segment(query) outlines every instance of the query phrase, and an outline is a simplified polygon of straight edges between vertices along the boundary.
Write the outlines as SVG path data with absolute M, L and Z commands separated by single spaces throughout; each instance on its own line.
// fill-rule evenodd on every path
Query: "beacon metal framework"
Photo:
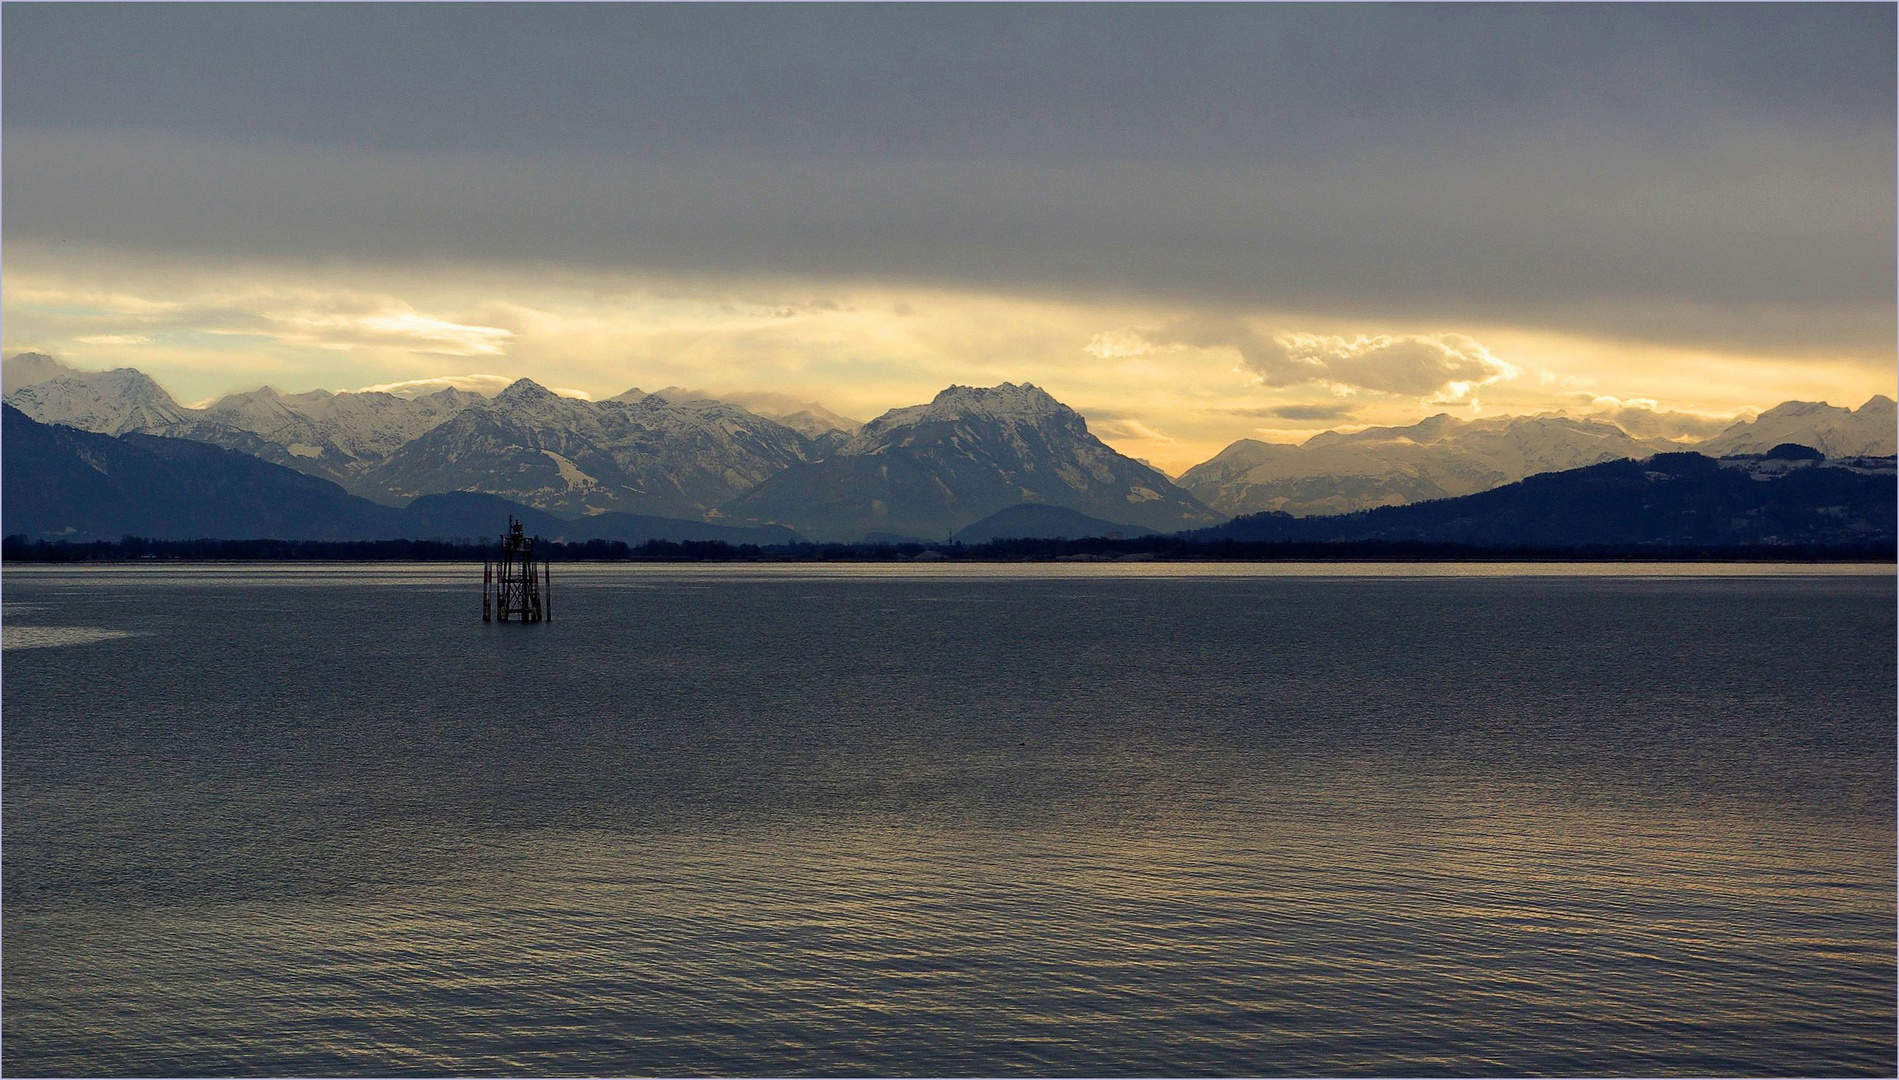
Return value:
M 536 560 L 535 546 L 538 539 L 525 536 L 521 522 L 510 515 L 508 532 L 502 535 L 499 565 L 484 559 L 483 620 L 532 622 L 551 621 L 551 582 L 546 560 Z

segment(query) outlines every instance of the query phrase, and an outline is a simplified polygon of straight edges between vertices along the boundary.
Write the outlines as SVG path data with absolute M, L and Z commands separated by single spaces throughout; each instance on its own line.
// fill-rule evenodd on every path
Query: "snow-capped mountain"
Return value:
M 827 456 L 863 426 L 861 422 L 833 412 L 815 401 L 801 401 L 789 395 L 769 392 L 722 392 L 717 394 L 678 387 L 667 387 L 649 394 L 635 387 L 609 400 L 633 403 L 654 395 L 675 402 L 694 400 L 716 400 L 736 405 L 754 414 L 773 420 L 798 432 L 813 442 L 818 456 Z
M 1028 501 L 1064 506 L 1101 519 L 1168 531 L 1212 523 L 1220 517 L 1152 468 L 1117 453 L 1089 433 L 1084 418 L 1037 387 L 1005 383 L 991 388 L 951 386 L 928 404 L 893 410 L 867 424 L 826 459 L 789 468 L 720 508 L 725 519 L 782 524 L 818 539 L 853 539 L 877 532 L 935 540 L 1007 507 Z
M 1465 421 L 1441 413 L 1412 426 L 1371 428 L 1355 433 L 1323 432 L 1298 445 L 1241 440 L 1181 476 L 1179 483 L 1216 510 L 1233 515 L 1275 510 L 1300 516 L 1332 514 L 1478 493 L 1540 473 L 1572 469 L 1620 458 L 1639 458 L 1679 447 L 1664 440 L 1641 440 L 1608 422 L 1553 416 L 1510 416 Z
M 449 387 L 432 394 L 407 397 L 378 392 L 334 393 L 322 390 L 288 396 L 267 387 L 250 393 L 226 396 L 203 411 L 204 420 L 250 431 L 288 447 L 294 456 L 315 457 L 318 449 L 362 461 L 380 460 L 420 435 L 485 399 L 475 393 Z
M 383 393 L 333 393 L 321 390 L 288 396 L 269 388 L 226 396 L 203 408 L 184 408 L 148 376 L 129 368 L 103 372 L 79 372 L 40 354 L 20 354 L 5 361 L 4 368 L 10 387 L 5 399 L 33 420 L 107 434 L 135 432 L 191 439 L 233 449 L 352 487 L 362 471 L 407 442 L 483 398 L 454 388 L 412 398 Z
M 1899 452 L 1899 410 L 1891 398 L 1876 394 L 1856 410 L 1822 403 L 1787 401 L 1760 414 L 1753 421 L 1740 421 L 1694 448 L 1699 452 L 1712 456 L 1765 453 L 1776 445 L 1792 443 L 1818 450 L 1829 458 L 1892 455 Z
M 634 389 L 601 403 L 560 397 L 524 379 L 492 399 L 455 388 L 421 396 L 368 392 L 283 394 L 269 388 L 227 396 L 203 408 L 183 408 L 151 378 L 131 368 L 84 373 L 37 352 L 4 360 L 5 400 L 33 420 L 107 434 L 144 433 L 211 443 L 336 482 L 355 494 L 394 503 L 437 492 L 486 490 L 546 510 L 588 514 L 614 512 L 780 524 L 826 540 L 885 533 L 935 539 L 1020 502 L 1061 506 L 1104 520 L 1164 531 L 1205 525 L 1223 515 L 1276 510 L 1298 515 L 1330 514 L 1473 494 L 1534 475 L 1683 448 L 1665 440 L 1636 438 L 1605 420 L 1543 415 L 1461 420 L 1443 414 L 1407 427 L 1321 433 L 1296 446 L 1241 440 L 1171 483 L 1159 471 L 1114 452 L 1089 433 L 1084 419 L 1034 386 L 950 387 L 928 404 L 896 409 L 863 426 L 818 404 L 776 394 Z M 1788 401 L 1693 447 L 1708 455 L 1759 454 L 1785 442 L 1811 447 L 1833 458 L 1892 455 L 1899 444 L 1899 408 L 1883 395 L 1855 409 Z
M 125 368 L 99 372 L 83 372 L 68 368 L 47 356 L 27 353 L 6 361 L 7 383 L 20 383 L 6 393 L 6 401 L 34 420 L 113 435 L 162 428 L 185 420 L 189 413 L 152 379 L 135 369 Z
M 596 402 L 560 397 L 524 378 L 489 400 L 478 402 L 398 449 L 362 476 L 363 489 L 395 502 L 423 494 L 464 490 L 495 493 L 544 510 L 585 513 L 616 511 L 694 518 L 787 467 L 812 457 L 811 443 L 794 430 L 728 403 L 702 399 L 673 402 L 657 395 Z
M 1641 461 L 1624 459 L 1539 475 L 1473 495 L 1412 505 L 1380 507 L 1345 515 L 1295 517 L 1275 511 L 1243 516 L 1219 526 L 1186 534 L 1183 540 L 1251 543 L 1378 542 L 1406 545 L 1458 544 L 1477 548 L 1522 547 L 1563 550 L 1590 547 L 1658 550 L 1807 545 L 1852 549 L 1869 558 L 1892 557 L 1895 531 L 1895 488 L 1891 460 L 1846 464 L 1804 457 L 1797 450 L 1766 462 L 1755 459 L 1713 459 L 1696 452 L 1663 452 Z
M 284 394 L 269 388 L 226 396 L 199 410 L 181 407 L 153 381 L 135 370 L 81 373 L 35 353 L 8 359 L 7 376 L 20 384 L 6 399 L 32 419 L 110 434 L 141 432 L 208 443 L 338 482 L 353 493 L 392 503 L 435 492 L 482 489 L 542 508 L 590 512 L 620 511 L 699 518 L 703 512 L 790 464 L 819 456 L 843 434 L 821 423 L 824 441 L 815 444 L 797 431 L 725 401 L 680 392 L 648 396 L 631 390 L 618 401 L 597 403 L 559 397 L 524 379 L 491 400 L 454 388 L 412 397 L 377 392 Z M 480 413 L 431 441 L 423 437 L 473 409 Z
M 165 539 L 190 539 L 202 537 L 361 540 L 402 538 L 492 541 L 510 515 L 519 516 L 531 532 L 552 541 L 576 543 L 599 539 L 636 545 L 652 540 L 779 544 L 799 539 L 788 530 L 735 528 L 706 522 L 614 513 L 566 520 L 486 493 L 456 492 L 420 497 L 401 510 L 350 495 L 334 483 L 197 441 L 133 433 L 118 437 L 37 423 L 8 406 L 0 405 L 0 427 L 4 427 L 4 532 L 37 539 L 110 540 L 128 534 Z
M 245 393 L 229 395 L 171 425 L 145 429 L 150 433 L 193 439 L 249 453 L 272 462 L 335 481 L 358 494 L 364 494 L 362 474 L 398 448 L 482 399 L 478 394 L 451 388 L 412 398 L 377 392 L 335 393 L 321 390 L 286 396 L 268 387 Z

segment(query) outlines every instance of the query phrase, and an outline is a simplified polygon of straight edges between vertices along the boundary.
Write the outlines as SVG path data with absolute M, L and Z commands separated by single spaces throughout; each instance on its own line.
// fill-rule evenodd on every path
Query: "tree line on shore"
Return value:
M 1601 545 L 1561 548 L 1397 541 L 1262 542 L 1227 540 L 1186 540 L 1169 535 L 1126 539 L 1007 539 L 978 544 L 868 543 L 811 543 L 765 546 L 708 541 L 651 541 L 638 545 L 597 539 L 578 543 L 540 542 L 536 551 L 550 562 L 635 562 L 1174 561 L 1862 561 L 1892 562 L 1896 557 L 1891 545 Z M 0 559 L 10 563 L 87 563 L 141 561 L 332 561 L 475 562 L 498 556 L 499 544 L 473 544 L 442 540 L 321 541 L 266 539 L 161 540 L 129 536 L 113 541 L 78 542 L 35 540 L 13 534 L 0 541 Z

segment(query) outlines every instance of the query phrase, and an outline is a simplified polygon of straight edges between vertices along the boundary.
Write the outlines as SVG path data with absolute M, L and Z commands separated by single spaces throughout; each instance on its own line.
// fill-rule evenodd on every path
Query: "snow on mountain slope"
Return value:
M 1876 394 L 1856 410 L 1822 403 L 1787 401 L 1758 415 L 1753 421 L 1741 421 L 1693 448 L 1709 456 L 1764 453 L 1779 444 L 1792 443 L 1818 450 L 1830 458 L 1862 456 L 1888 456 L 1899 452 L 1899 411 L 1891 398 Z
M 134 431 L 206 442 L 335 481 L 354 493 L 393 503 L 431 492 L 476 489 L 510 495 L 532 505 L 592 512 L 619 510 L 694 518 L 787 465 L 817 456 L 822 450 L 799 432 L 727 402 L 704 398 L 674 401 L 630 392 L 622 401 L 595 403 L 559 397 L 524 379 L 492 400 L 455 388 L 414 396 L 376 392 L 283 394 L 270 388 L 226 396 L 201 409 L 184 409 L 147 377 L 133 370 L 82 374 L 31 353 L 8 360 L 7 369 L 22 384 L 6 399 L 34 419 L 110 434 Z M 475 408 L 482 414 L 432 442 L 424 437 Z M 842 436 L 825 428 L 829 442 Z
M 106 372 L 78 372 L 40 354 L 23 354 L 6 360 L 6 375 L 17 384 L 5 399 L 32 419 L 107 434 L 137 432 L 189 439 L 239 451 L 350 486 L 364 468 L 482 398 L 471 392 L 449 389 L 425 396 L 406 397 L 374 392 L 334 394 L 323 390 L 288 396 L 269 388 L 228 395 L 199 410 L 182 407 L 146 375 L 129 368 Z
M 286 396 L 270 388 L 221 398 L 202 411 L 200 421 L 254 434 L 286 448 L 293 456 L 308 458 L 324 456 L 348 462 L 375 462 L 483 398 L 471 392 L 448 388 L 426 396 L 404 397 L 381 392 L 335 393 L 321 390 Z
M 893 410 L 871 421 L 824 460 L 788 469 L 720 508 L 728 519 L 783 524 L 816 539 L 853 539 L 873 532 L 937 539 L 1020 502 L 1039 502 L 1063 506 L 1096 518 L 1168 531 L 1214 522 L 1219 517 L 1154 469 L 1116 453 L 1088 432 L 1084 418 L 1037 387 L 1005 383 L 991 388 L 951 386 L 927 404 Z
M 1323 432 L 1296 446 L 1242 439 L 1180 477 L 1180 484 L 1216 510 L 1233 515 L 1275 510 L 1301 516 L 1330 514 L 1477 493 L 1543 472 L 1566 470 L 1620 458 L 1641 457 L 1678 447 L 1663 440 L 1638 440 L 1610 423 L 1557 416 L 1514 416 L 1465 421 L 1441 413 L 1408 427 L 1372 428 L 1353 433 Z
M 192 439 L 246 452 L 279 464 L 336 481 L 358 495 L 376 495 L 362 484 L 362 474 L 396 449 L 483 398 L 473 393 L 450 388 L 413 398 L 378 392 L 333 393 L 320 390 L 291 396 L 266 388 L 224 397 L 168 427 L 148 429 L 151 433 Z
M 158 429 L 186 420 L 189 413 L 149 377 L 134 369 L 124 368 L 101 372 L 79 372 L 68 369 L 51 379 L 23 385 L 6 395 L 6 401 L 35 421 L 113 435 Z
M 393 501 L 430 493 L 463 490 L 492 492 L 541 509 L 586 513 L 618 511 L 692 519 L 813 453 L 807 439 L 794 430 L 725 402 L 705 399 L 670 401 L 659 395 L 622 396 L 599 403 L 561 397 L 523 378 L 489 401 L 478 402 L 397 450 L 364 474 L 363 483 Z
M 894 409 L 865 425 L 846 448 L 849 453 L 865 453 L 909 439 L 934 437 L 933 424 L 984 421 L 1006 425 L 1010 430 L 1052 423 L 1063 428 L 1081 417 L 1040 388 L 1027 383 L 1019 385 L 1005 382 L 994 387 L 951 386 L 938 394 L 930 403 Z
M 635 387 L 609 400 L 633 404 L 650 396 L 662 397 L 669 401 L 714 400 L 736 405 L 754 414 L 776 421 L 819 443 L 828 451 L 843 441 L 842 437 L 854 433 L 862 427 L 862 422 L 834 413 L 816 401 L 802 401 L 790 395 L 770 392 L 729 391 L 716 393 L 677 387 L 667 387 L 649 394 Z
M 863 426 L 812 403 L 773 393 L 709 393 L 670 387 L 650 394 L 634 389 L 603 403 L 561 398 L 523 379 L 493 400 L 456 388 L 425 394 L 315 391 L 291 395 L 265 389 L 227 396 L 202 409 L 184 408 L 147 376 L 133 369 L 83 373 L 39 353 L 20 353 L 3 361 L 7 401 L 35 420 L 109 434 L 143 432 L 210 443 L 338 482 L 353 493 L 394 503 L 428 492 L 478 489 L 504 493 L 537 506 L 593 513 L 615 510 L 686 517 L 735 512 L 827 537 L 899 531 L 932 538 L 1024 500 L 1067 506 L 1103 519 L 1168 530 L 1204 523 L 1197 515 L 1279 510 L 1298 515 L 1327 514 L 1471 494 L 1533 475 L 1682 448 L 1665 440 L 1637 438 L 1608 422 L 1543 415 L 1462 420 L 1441 414 L 1407 427 L 1321 433 L 1296 446 L 1240 440 L 1170 484 L 1165 476 L 1098 443 L 1080 416 L 1034 386 L 951 387 L 926 404 L 896 409 Z M 1878 395 L 1857 409 L 1788 401 L 1693 447 L 1710 455 L 1758 454 L 1784 442 L 1810 446 L 1833 458 L 1892 455 L 1899 441 L 1894 400 Z M 798 470 L 753 496 L 750 491 L 795 465 Z M 804 467 L 830 457 L 846 464 L 814 472 Z

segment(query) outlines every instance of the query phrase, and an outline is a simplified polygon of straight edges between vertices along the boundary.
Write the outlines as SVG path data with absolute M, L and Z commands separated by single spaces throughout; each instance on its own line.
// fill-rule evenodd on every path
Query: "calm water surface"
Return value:
M 1895 1064 L 1895 597 L 1893 572 L 1755 568 L 1323 567 L 556 567 L 552 625 L 483 625 L 478 580 L 466 567 L 193 567 L 5 571 L 3 1066 L 14 1075 L 447 1073 L 1208 1074 L 1894 1074 Z

